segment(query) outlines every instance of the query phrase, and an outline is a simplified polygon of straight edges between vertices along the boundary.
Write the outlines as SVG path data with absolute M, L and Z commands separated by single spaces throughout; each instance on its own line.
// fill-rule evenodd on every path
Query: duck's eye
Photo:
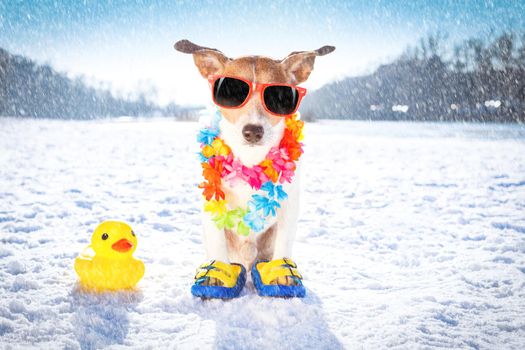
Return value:
M 132 236 L 135 236 L 135 234 L 133 230 L 131 232 Z
M 101 237 L 103 241 L 104 240 L 106 240 L 110 237 L 109 236 L 107 233 L 103 233 Z

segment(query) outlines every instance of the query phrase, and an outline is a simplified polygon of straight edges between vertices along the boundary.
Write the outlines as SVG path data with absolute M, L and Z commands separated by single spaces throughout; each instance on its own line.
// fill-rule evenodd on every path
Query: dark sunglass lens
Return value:
M 216 103 L 222 106 L 227 107 L 237 107 L 241 105 L 245 100 L 249 94 L 250 86 L 244 81 L 233 78 L 224 77 L 216 80 L 214 84 L 213 90 L 214 96 Z
M 282 115 L 286 115 L 290 114 L 294 111 L 296 107 L 298 102 L 299 96 L 298 90 L 289 86 L 268 86 L 264 91 L 264 101 L 268 110 L 274 113 Z

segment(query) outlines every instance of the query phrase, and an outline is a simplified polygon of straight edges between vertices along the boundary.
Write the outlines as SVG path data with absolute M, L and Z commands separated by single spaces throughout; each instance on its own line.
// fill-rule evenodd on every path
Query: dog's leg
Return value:
M 205 248 L 208 261 L 215 260 L 220 261 L 225 263 L 229 263 L 225 233 L 223 229 L 218 229 L 209 214 L 203 212 L 203 216 L 204 242 Z M 217 286 L 223 285 L 221 281 L 212 277 L 202 283 L 202 285 Z
M 291 258 L 292 252 L 292 247 L 294 240 L 296 231 L 299 212 L 299 193 L 298 174 L 296 174 L 296 178 L 288 189 L 288 199 L 281 203 L 281 207 L 278 213 L 275 236 L 273 260 L 285 258 Z M 276 278 L 272 283 L 274 284 L 285 285 L 293 285 L 297 284 L 296 280 L 287 276 Z
M 215 223 L 209 214 L 203 212 L 204 243 L 207 257 L 208 260 L 216 260 L 224 262 L 229 263 L 225 233 L 223 229 L 218 229 Z
M 273 259 L 291 258 L 293 241 L 294 241 L 296 231 L 299 212 L 299 179 L 298 168 L 297 170 L 295 178 L 288 187 L 288 198 L 281 203 L 281 207 L 278 212 L 277 217 L 276 234 L 274 246 Z

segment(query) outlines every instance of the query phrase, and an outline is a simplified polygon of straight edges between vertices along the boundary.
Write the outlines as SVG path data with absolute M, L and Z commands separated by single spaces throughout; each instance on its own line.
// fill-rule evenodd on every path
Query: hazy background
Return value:
M 0 0 L 0 347 L 55 349 L 149 348 L 252 349 L 525 349 L 525 82 L 525 10 L 524 1 L 438 0 L 294 1 L 44 1 Z M 294 51 L 334 45 L 337 51 L 317 59 L 301 109 L 301 118 L 319 121 L 307 124 L 301 175 L 301 200 L 293 258 L 304 276 L 307 293 L 305 300 L 276 300 L 259 297 L 249 280 L 238 299 L 227 301 L 203 301 L 190 295 L 196 267 L 206 259 L 202 241 L 199 145 L 196 141 L 199 123 L 178 121 L 196 118 L 211 101 L 209 89 L 189 56 L 173 50 L 173 43 L 183 38 L 222 50 L 228 56 L 260 54 L 281 58 Z M 140 238 L 135 257 L 146 262 L 146 273 L 135 291 L 92 295 L 79 289 L 72 259 L 87 246 L 97 224 L 108 219 L 128 222 Z
M 176 107 L 201 106 L 209 102 L 209 92 L 206 84 L 197 72 L 189 55 L 180 54 L 173 49 L 173 42 L 185 38 L 202 45 L 218 48 L 231 57 L 250 54 L 260 54 L 282 59 L 291 51 L 315 49 L 326 44 L 337 46 L 335 53 L 317 59 L 313 74 L 304 85 L 312 91 L 328 83 L 373 73 L 380 65 L 394 62 L 410 46 L 420 46 L 420 40 L 431 36 L 439 38 L 439 51 L 424 53 L 419 59 L 428 59 L 437 53 L 448 67 L 453 65 L 454 46 L 470 38 L 478 38 L 486 48 L 503 33 L 512 33 L 514 37 L 514 56 L 518 57 L 523 34 L 525 5 L 522 1 L 321 1 L 125 1 L 10 1 L 0 0 L 0 47 L 6 50 L 3 54 L 20 55 L 40 65 L 45 64 L 77 83 L 97 88 L 89 99 L 103 91 L 110 91 L 112 97 L 142 101 L 142 107 L 135 110 L 140 114 L 170 105 L 171 109 L 160 114 L 175 113 Z M 347 105 L 333 117 L 366 118 L 361 111 Z M 350 94 L 353 86 L 344 85 L 343 96 L 339 85 L 336 99 L 340 102 L 363 97 Z M 2 115 L 14 115 L 28 101 L 5 107 Z M 311 94 L 310 105 L 327 104 L 328 100 Z M 102 107 L 101 113 L 112 114 L 117 111 L 133 113 L 133 108 L 108 111 Z M 35 87 L 21 86 L 18 95 L 24 96 Z M 402 106 L 408 105 L 414 98 L 391 103 Z M 111 96 L 94 98 L 107 105 Z M 366 101 L 367 106 L 380 105 L 382 101 Z M 390 100 L 382 107 L 391 112 Z M 314 110 L 316 117 L 323 117 L 323 111 Z M 380 90 L 374 88 L 381 98 L 385 89 Z M 455 101 L 445 101 L 449 107 Z M 48 79 L 39 77 L 36 82 Z M 497 100 L 504 96 L 493 96 Z

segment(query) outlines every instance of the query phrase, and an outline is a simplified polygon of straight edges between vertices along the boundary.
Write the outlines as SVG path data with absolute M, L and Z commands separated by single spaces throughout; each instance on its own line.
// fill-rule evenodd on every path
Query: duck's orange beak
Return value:
M 129 240 L 125 239 L 121 239 L 112 245 L 112 249 L 122 253 L 128 252 L 133 246 L 133 245 Z

